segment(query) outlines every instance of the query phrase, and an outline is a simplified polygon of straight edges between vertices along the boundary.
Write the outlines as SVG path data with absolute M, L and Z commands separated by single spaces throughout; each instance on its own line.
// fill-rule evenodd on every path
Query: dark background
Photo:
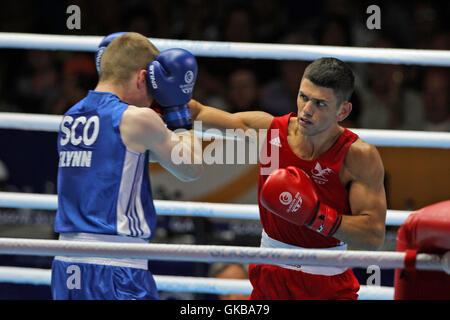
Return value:
M 136 31 L 153 38 L 272 43 L 282 43 L 450 50 L 450 37 L 447 20 L 450 15 L 450 1 L 390 1 L 380 2 L 348 0 L 330 1 L 287 1 L 265 0 L 241 1 L 207 0 L 173 1 L 106 1 L 0 1 L 0 32 L 15 32 L 76 35 L 104 35 L 119 31 Z M 357 88 L 352 98 L 354 109 L 345 126 L 355 128 L 399 129 L 450 131 L 450 121 L 448 68 L 360 63 L 351 65 L 357 76 Z M 94 53 L 59 51 L 0 49 L 0 112 L 12 112 L 62 114 L 96 85 L 97 77 L 94 62 Z M 291 61 L 203 58 L 199 57 L 199 73 L 194 95 L 199 101 L 230 111 L 264 110 L 277 116 L 296 110 L 295 99 L 302 73 L 307 61 Z M 0 162 L 6 169 L 0 171 L 0 190 L 55 194 L 56 190 L 57 156 L 56 149 L 56 133 L 51 133 L 0 129 Z M 166 230 L 161 241 L 184 242 L 201 244 L 258 245 L 260 227 L 257 222 L 216 222 L 202 218 L 190 219 L 159 217 L 159 228 Z M 0 236 L 40 238 L 55 238 L 52 228 L 54 212 L 31 210 L 0 209 Z M 0 284 L 0 299 L 50 299 L 49 286 Z M 156 274 L 208 276 L 208 264 L 150 262 L 151 270 Z M 51 258 L 2 255 L 0 259 L 2 265 L 50 268 Z M 366 7 L 375 3 L 381 8 L 381 30 L 369 30 L 366 25 L 367 18 Z M 81 30 L 70 30 L 65 26 L 68 15 L 65 10 L 72 3 L 81 8 Z M 206 295 L 167 294 L 163 298 L 214 298 Z M 392 285 L 392 270 L 382 270 L 382 285 Z M 363 285 L 368 277 L 364 270 L 354 270 Z M 232 237 L 222 237 L 223 231 L 231 231 Z

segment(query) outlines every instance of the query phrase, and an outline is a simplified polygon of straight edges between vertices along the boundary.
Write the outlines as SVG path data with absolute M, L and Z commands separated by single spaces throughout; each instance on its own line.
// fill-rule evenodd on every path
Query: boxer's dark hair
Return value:
M 326 57 L 315 60 L 307 66 L 304 72 L 303 77 L 309 80 L 317 86 L 333 89 L 337 99 L 338 106 L 345 101 L 349 101 L 354 89 L 354 82 L 355 80 L 353 72 L 347 64 L 337 58 Z

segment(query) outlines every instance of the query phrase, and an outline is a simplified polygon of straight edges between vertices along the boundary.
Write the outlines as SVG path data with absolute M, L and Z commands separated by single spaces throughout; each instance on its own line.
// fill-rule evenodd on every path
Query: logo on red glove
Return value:
M 284 205 L 286 205 L 290 204 L 292 200 L 292 196 L 289 192 L 285 191 L 286 192 L 282 192 L 279 197 L 280 202 Z
M 279 196 L 279 200 L 281 204 L 285 205 L 289 205 L 288 209 L 287 210 L 288 213 L 292 212 L 292 213 L 296 212 L 300 207 L 301 209 L 302 202 L 302 198 L 301 198 L 299 193 L 297 192 L 294 198 L 293 198 L 291 193 L 284 191 L 286 192 L 282 192 Z

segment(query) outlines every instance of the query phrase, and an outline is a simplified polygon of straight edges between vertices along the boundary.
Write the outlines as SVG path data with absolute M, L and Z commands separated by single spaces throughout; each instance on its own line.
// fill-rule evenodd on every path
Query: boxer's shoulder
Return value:
M 120 125 L 120 130 L 122 138 L 127 141 L 141 141 L 144 137 L 147 141 L 147 136 L 151 136 L 153 140 L 158 141 L 164 138 L 165 126 L 158 114 L 150 108 L 140 107 L 129 105 L 127 109 L 123 113 Z
M 375 175 L 384 175 L 384 169 L 381 157 L 377 149 L 374 145 L 370 144 L 359 138 L 350 146 L 350 147 L 347 153 L 343 164 L 344 168 L 353 179 L 368 177 Z
M 152 109 L 151 108 L 143 107 L 139 107 L 132 105 L 128 105 L 128 106 L 125 110 L 122 116 L 122 122 L 130 122 L 135 125 L 140 124 L 150 124 L 156 120 L 156 119 L 160 119 L 159 115 Z

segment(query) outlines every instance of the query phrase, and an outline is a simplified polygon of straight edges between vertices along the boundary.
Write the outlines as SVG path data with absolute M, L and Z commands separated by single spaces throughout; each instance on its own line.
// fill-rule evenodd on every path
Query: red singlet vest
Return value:
M 273 214 L 262 206 L 260 202 L 260 191 L 270 172 L 278 168 L 284 168 L 288 166 L 295 166 L 305 171 L 315 183 L 317 187 L 320 201 L 332 207 L 342 214 L 351 215 L 347 190 L 340 180 L 339 175 L 340 169 L 349 148 L 359 137 L 347 128 L 332 147 L 317 159 L 309 160 L 303 160 L 296 155 L 289 146 L 287 138 L 289 120 L 292 116 L 296 117 L 296 113 L 291 113 L 284 116 L 274 118 L 267 133 L 267 137 L 261 149 L 260 160 L 260 171 L 258 183 L 258 201 L 261 223 L 268 236 L 276 240 L 292 245 L 308 248 L 322 248 L 333 247 L 341 244 L 340 240 L 332 237 L 326 237 L 306 227 L 293 224 Z M 269 168 L 276 162 L 274 158 L 278 155 L 279 167 Z

